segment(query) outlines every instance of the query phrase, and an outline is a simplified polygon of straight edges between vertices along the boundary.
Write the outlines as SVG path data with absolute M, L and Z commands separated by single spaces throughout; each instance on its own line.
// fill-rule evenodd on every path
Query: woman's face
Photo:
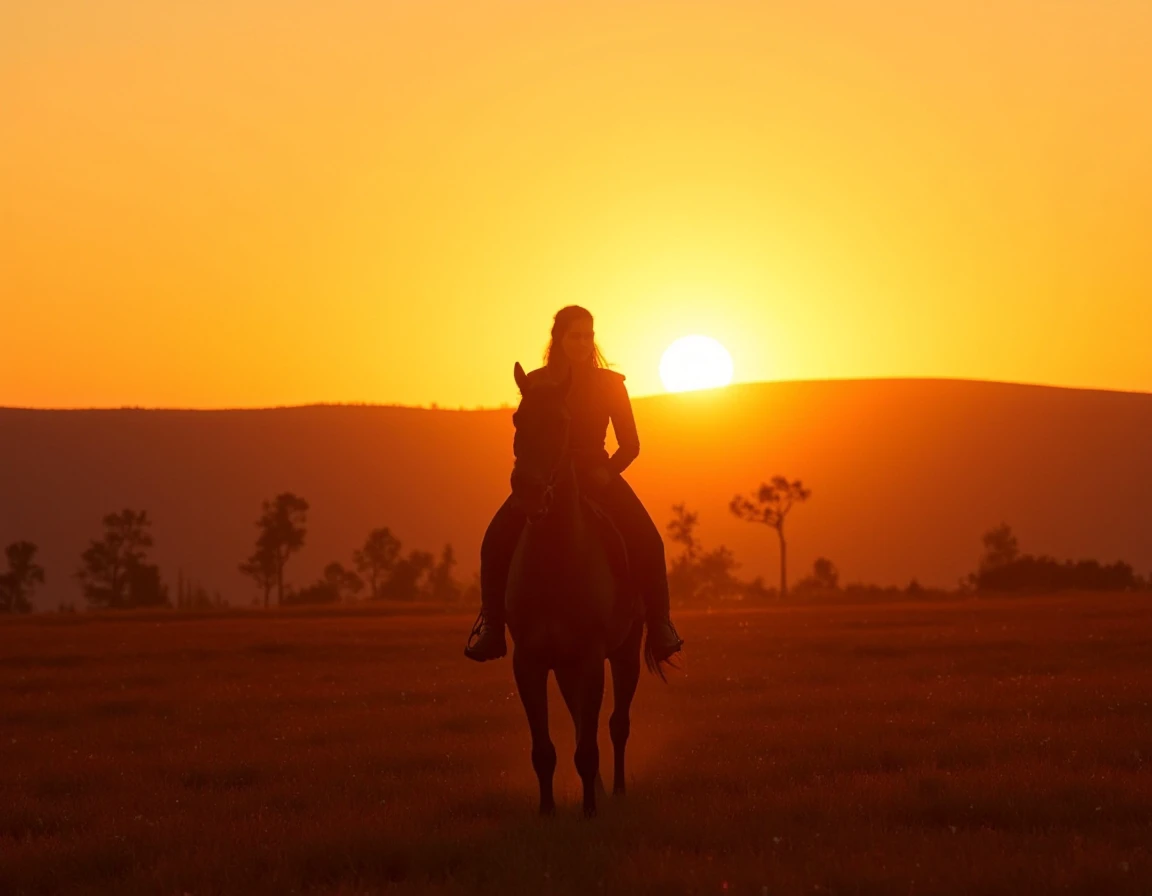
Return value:
M 571 365 L 580 365 L 588 362 L 593 355 L 595 337 L 592 319 L 582 317 L 573 322 L 563 336 L 561 346 L 565 356 Z

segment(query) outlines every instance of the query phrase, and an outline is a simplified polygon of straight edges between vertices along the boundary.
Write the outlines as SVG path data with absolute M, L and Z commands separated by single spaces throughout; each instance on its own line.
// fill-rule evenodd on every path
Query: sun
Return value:
M 731 356 L 721 343 L 711 337 L 700 335 L 689 335 L 676 340 L 664 351 L 659 367 L 659 374 L 666 391 L 677 392 L 726 386 L 731 382 L 733 374 L 733 364 Z

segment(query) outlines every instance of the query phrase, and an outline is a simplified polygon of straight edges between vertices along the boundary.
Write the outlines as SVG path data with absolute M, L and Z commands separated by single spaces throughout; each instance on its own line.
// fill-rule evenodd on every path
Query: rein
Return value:
M 557 481 L 561 471 L 571 460 L 571 450 L 568 441 L 570 427 L 566 426 L 564 443 L 565 447 L 559 456 L 551 471 L 543 493 L 541 508 L 534 513 L 527 514 L 527 523 L 531 525 L 541 523 L 549 514 L 553 505 Z

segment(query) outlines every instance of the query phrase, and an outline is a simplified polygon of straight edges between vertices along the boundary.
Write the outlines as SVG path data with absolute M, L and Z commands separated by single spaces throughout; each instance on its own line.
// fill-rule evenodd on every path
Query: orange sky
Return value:
M 603 2 L 156 0 L 16 1 L 0 7 L 0 406 L 253 406 L 339 400 L 485 406 L 515 399 L 511 362 L 538 363 L 552 312 L 572 301 L 594 310 L 603 347 L 638 395 L 661 390 L 656 369 L 662 348 L 686 332 L 712 334 L 732 350 L 738 380 L 882 376 L 958 376 L 1152 391 L 1152 5 L 1146 0 L 813 0 L 809 2 Z

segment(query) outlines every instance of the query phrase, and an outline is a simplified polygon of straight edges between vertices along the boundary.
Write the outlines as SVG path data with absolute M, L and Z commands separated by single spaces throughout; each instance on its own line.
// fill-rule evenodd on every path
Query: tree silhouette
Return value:
M 812 573 L 795 586 L 794 591 L 836 591 L 839 587 L 839 572 L 832 561 L 824 557 L 819 557 L 814 561 Z
M 290 492 L 278 494 L 272 501 L 263 501 L 262 513 L 256 524 L 259 530 L 255 553 L 239 568 L 259 582 L 263 581 L 269 570 L 273 572 L 277 591 L 278 605 L 284 604 L 284 568 L 289 558 L 303 547 L 306 534 L 306 517 L 309 506 L 307 501 Z
M 991 575 L 1015 564 L 1021 559 L 1017 538 L 1008 524 L 1003 523 L 985 532 L 981 538 L 983 550 L 979 560 L 977 570 L 961 580 L 961 587 L 979 590 L 987 586 L 987 581 Z
M 1009 525 L 1003 524 L 986 532 L 982 537 L 984 552 L 980 561 L 980 571 L 987 571 L 1011 564 L 1019 558 L 1019 548 L 1017 539 Z
M 695 562 L 699 555 L 700 547 L 695 535 L 695 528 L 698 523 L 698 513 L 688 511 L 685 503 L 681 502 L 672 506 L 674 515 L 665 528 L 671 541 L 683 547 L 682 556 L 689 562 Z
M 806 501 L 812 492 L 803 486 L 800 480 L 790 482 L 783 476 L 777 475 L 772 478 L 770 483 L 762 483 L 756 493 L 749 497 L 737 495 L 730 500 L 729 509 L 734 515 L 748 522 L 759 523 L 772 527 L 777 531 L 780 554 L 780 597 L 787 595 L 787 545 L 784 535 L 784 525 L 788 514 L 795 504 Z
M 43 584 L 45 580 L 44 569 L 33 559 L 38 549 L 36 545 L 27 541 L 20 541 L 8 545 L 5 551 L 8 564 L 8 572 L 0 576 L 0 613 L 26 613 L 32 610 L 31 598 L 37 584 Z
M 1129 563 L 1119 562 L 1105 565 L 1096 560 L 1061 561 L 1046 555 L 1021 554 L 1016 537 L 1008 525 L 1002 524 L 981 536 L 984 549 L 977 571 L 969 576 L 966 584 L 978 591 L 993 592 L 1018 592 L 1022 591 L 1047 592 L 1063 590 L 1102 591 L 1138 590 L 1146 586 Z
M 336 592 L 337 600 L 351 599 L 363 589 L 365 583 L 356 572 L 346 569 L 341 563 L 333 561 L 326 566 L 323 573 L 323 581 Z
M 354 572 L 345 568 L 341 563 L 334 561 L 325 566 L 321 579 L 314 583 L 301 589 L 288 591 L 283 601 L 287 605 L 324 604 L 338 603 L 350 599 L 363 588 L 363 580 Z
M 695 533 L 699 514 L 688 511 L 684 502 L 672 506 L 674 515 L 666 527 L 670 540 L 682 546 L 681 552 L 671 560 L 668 571 L 670 591 L 688 601 L 709 604 L 728 598 L 745 590 L 746 586 L 735 578 L 734 571 L 739 566 L 732 552 L 724 545 L 705 551 Z
M 389 577 L 382 590 L 384 595 L 395 599 L 406 600 L 414 600 L 426 593 L 426 578 L 434 567 L 435 559 L 431 553 L 414 548 L 406 557 L 400 559 L 394 564 Z
M 276 554 L 271 549 L 258 544 L 253 554 L 245 561 L 239 565 L 239 571 L 253 579 L 263 592 L 263 605 L 266 609 L 269 604 L 270 594 L 277 581 L 277 561 Z
M 146 550 L 154 545 L 149 529 L 151 524 L 146 511 L 137 512 L 127 509 L 117 513 L 110 513 L 103 518 L 104 534 L 100 540 L 93 540 L 82 556 L 82 565 L 75 575 L 82 585 L 84 596 L 93 607 L 113 609 L 167 604 L 167 592 L 160 580 L 158 567 L 145 562 Z
M 400 554 L 401 543 L 385 526 L 370 532 L 362 548 L 354 551 L 353 562 L 356 568 L 368 581 L 371 597 L 376 600 L 382 596 L 382 590 L 387 577 L 393 568 Z
M 839 585 L 839 572 L 832 561 L 824 557 L 820 557 L 814 560 L 812 577 L 818 586 L 830 590 L 835 590 Z
M 451 544 L 444 544 L 440 559 L 430 571 L 428 589 L 429 595 L 433 600 L 449 602 L 458 600 L 462 591 L 451 572 L 456 564 L 454 550 Z

